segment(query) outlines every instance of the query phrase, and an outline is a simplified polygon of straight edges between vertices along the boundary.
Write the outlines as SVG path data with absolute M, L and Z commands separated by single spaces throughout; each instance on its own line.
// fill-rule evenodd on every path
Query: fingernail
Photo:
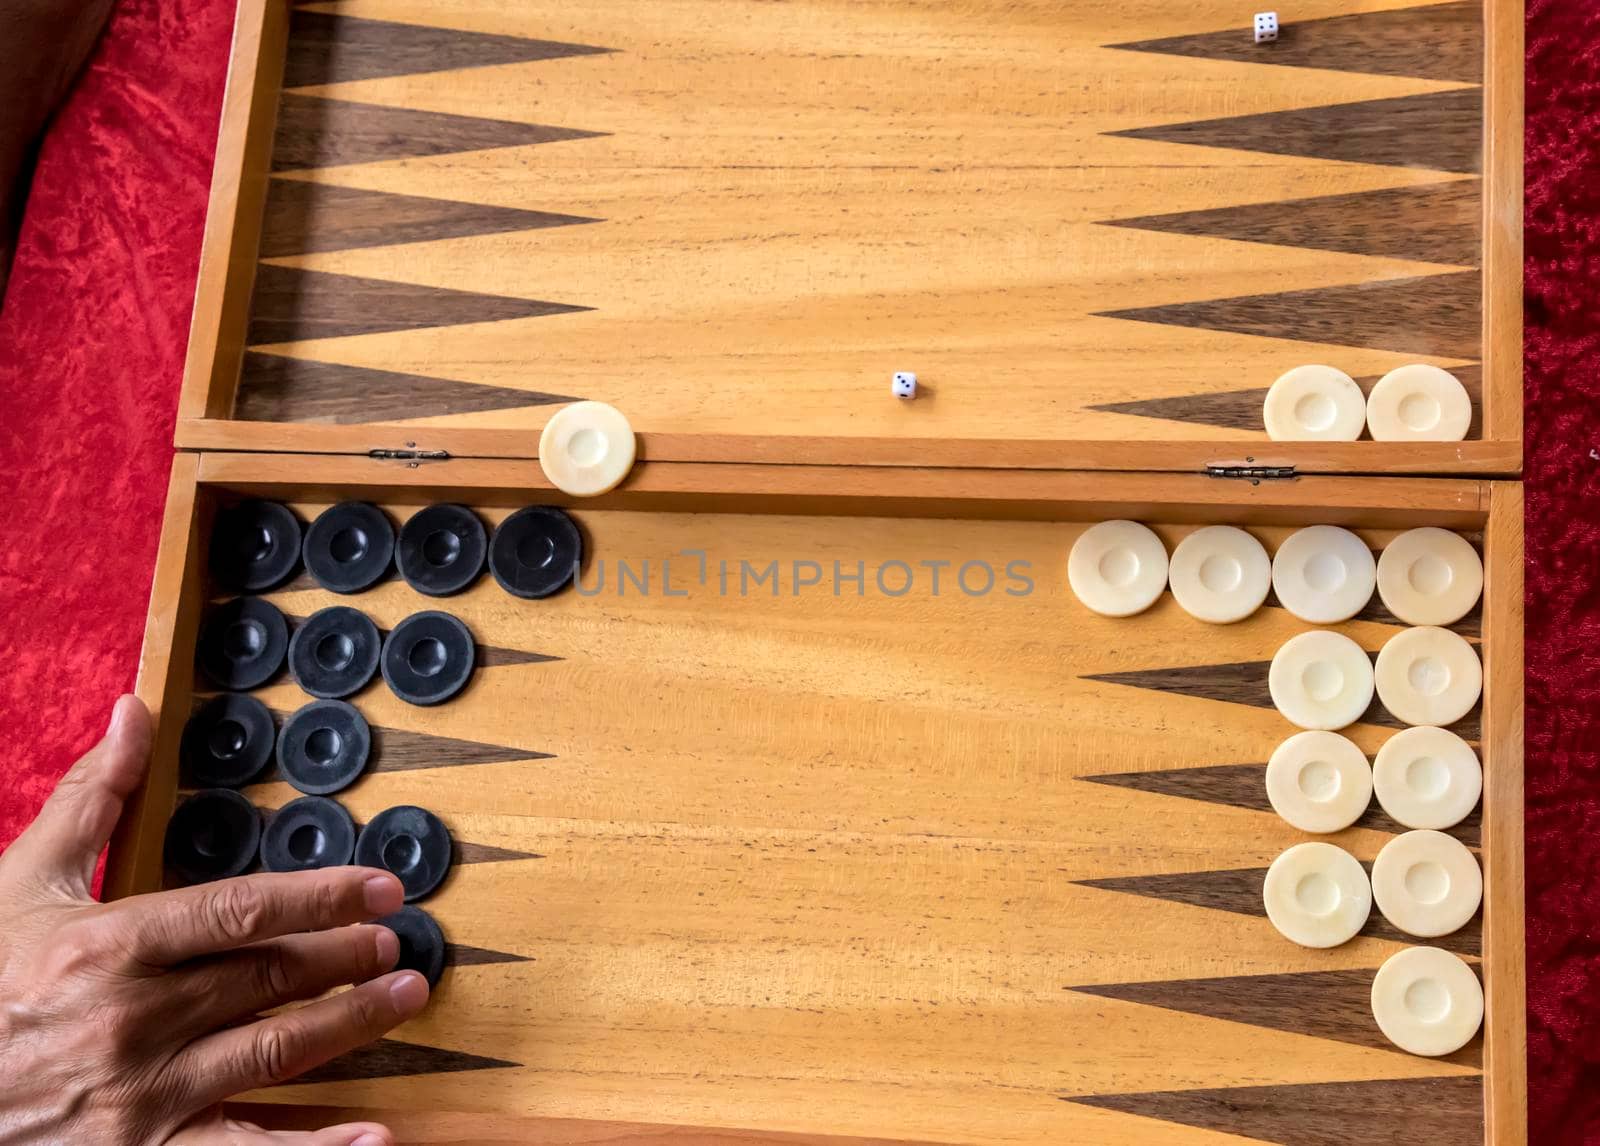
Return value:
M 107 738 L 115 737 L 125 718 L 126 707 L 121 697 L 114 704 L 105 734 Z
M 376 1134 L 370 1133 L 364 1133 L 352 1142 L 350 1146 L 389 1146 L 389 1143 L 382 1137 Z
M 394 932 L 385 927 L 375 928 L 376 962 L 377 966 L 384 971 L 391 970 L 399 959 L 399 942 Z
M 427 1002 L 429 992 L 426 981 L 421 975 L 414 972 L 404 972 L 391 983 L 390 992 L 393 1005 L 398 1013 L 407 1016 L 413 1015 L 420 1011 Z
M 376 915 L 385 915 L 398 911 L 403 904 L 403 890 L 398 880 L 390 875 L 373 875 L 364 882 L 364 900 L 366 909 Z

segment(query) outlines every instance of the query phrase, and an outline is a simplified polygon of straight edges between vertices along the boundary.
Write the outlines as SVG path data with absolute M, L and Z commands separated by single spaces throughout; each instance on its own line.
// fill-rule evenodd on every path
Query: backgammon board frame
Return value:
M 1175 523 L 1222 523 L 1266 527 L 1328 523 L 1360 528 L 1398 529 L 1426 523 L 1481 534 L 1486 559 L 1482 632 L 1485 680 L 1481 741 L 1485 770 L 1481 852 L 1485 873 L 1482 967 L 1486 984 L 1483 1069 L 1485 1143 L 1508 1146 L 1526 1142 L 1522 802 L 1522 502 L 1520 484 L 1469 479 L 1316 477 L 1254 482 L 1174 474 L 645 462 L 615 493 L 581 504 L 585 508 L 704 514 L 854 515 L 1052 522 L 1128 517 Z M 357 498 L 408 504 L 450 499 L 476 505 L 574 504 L 550 488 L 534 460 L 427 461 L 237 453 L 179 453 L 173 468 L 137 688 L 158 721 L 153 769 L 113 840 L 106 871 L 107 895 L 124 896 L 161 886 L 163 829 L 178 794 L 178 744 L 196 686 L 192 652 L 208 595 L 206 569 L 210 522 L 219 503 L 245 496 L 318 503 Z M 842 1144 L 866 1141 L 753 1126 L 689 1127 L 441 1110 L 387 1112 L 404 1141 L 453 1142 L 697 1142 L 750 1141 Z M 293 1127 L 332 1118 L 336 1111 L 266 1103 L 248 1108 L 252 1119 Z
M 1483 0 L 1482 275 L 1482 439 L 1448 443 L 1278 442 L 1174 439 L 1138 441 L 1064 437 L 834 436 L 646 431 L 640 435 L 641 456 L 659 461 L 1196 471 L 1212 466 L 1293 466 L 1301 473 L 1370 473 L 1514 475 L 1522 468 L 1521 350 L 1523 0 Z M 235 418 L 235 401 L 245 349 L 291 10 L 290 0 L 240 0 L 177 429 L 177 443 L 182 448 L 307 453 L 365 454 L 375 450 L 406 450 L 457 457 L 536 457 L 537 431 L 493 427 L 248 421 Z

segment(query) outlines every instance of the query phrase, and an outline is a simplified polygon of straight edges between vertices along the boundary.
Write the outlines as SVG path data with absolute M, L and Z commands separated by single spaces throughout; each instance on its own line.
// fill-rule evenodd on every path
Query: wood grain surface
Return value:
M 1387 1142 L 1353 1095 L 1445 1143 L 1482 1141 L 1482 1048 L 1435 1062 L 1401 1054 L 1375 1037 L 1361 985 L 1406 939 L 1379 921 L 1344 948 L 1313 952 L 1282 941 L 1260 913 L 1261 870 L 1283 848 L 1304 838 L 1243 793 L 1238 761 L 1262 761 L 1291 730 L 1269 707 L 1109 682 L 1112 673 L 1258 663 L 1304 625 L 1277 607 L 1225 628 L 1192 621 L 1167 598 L 1141 617 L 1115 621 L 1087 614 L 1065 588 L 1061 565 L 1081 523 L 578 509 L 589 552 L 580 587 L 539 603 L 512 599 L 487 579 L 447 602 L 421 598 L 396 578 L 349 599 L 299 581 L 268 595 L 293 618 L 332 603 L 355 604 L 386 629 L 417 608 L 445 606 L 509 659 L 485 664 L 459 699 L 433 710 L 409 707 L 375 684 L 353 698 L 376 732 L 371 771 L 341 798 L 360 822 L 393 803 L 419 803 L 439 813 L 456 838 L 458 865 L 428 907 L 445 927 L 454 955 L 429 1012 L 376 1046 L 258 1100 L 384 1111 L 401 1126 L 460 1111 L 459 1132 L 422 1141 L 565 1140 L 547 1127 L 677 1127 L 684 1141 L 714 1143 L 762 1136 L 941 1142 L 1213 1143 L 1219 1132 L 1297 1143 L 1344 1125 L 1350 1142 Z M 1396 826 L 1371 818 L 1332 838 L 1369 863 Z M 1336 626 L 1371 650 L 1400 627 L 1385 616 Z M 961 564 L 981 558 L 998 571 L 989 593 L 962 589 Z M 280 715 L 306 702 L 290 680 L 258 691 Z M 296 795 L 271 777 L 247 791 L 265 809 Z M 1441 942 L 1476 959 L 1484 932 L 1477 922 Z M 1349 733 L 1370 756 L 1392 730 L 1366 720 Z M 829 577 L 835 561 L 864 585 L 809 584 L 812 561 Z M 1031 592 L 1006 594 L 1006 563 L 1025 561 Z M 899 595 L 900 566 L 945 579 Z M 1193 783 L 1204 768 L 1235 770 L 1220 789 Z M 1273 549 L 1290 527 L 1264 524 L 1254 531 Z M 1155 522 L 1169 547 L 1193 527 Z M 413 505 L 391 500 L 384 508 L 402 522 Z M 1380 548 L 1395 531 L 1374 528 L 1363 535 Z M 779 581 L 748 579 L 776 561 Z M 480 506 L 491 525 L 509 510 Z M 1486 538 L 1491 568 L 1503 543 Z
M 1479 4 L 1322 0 L 1286 18 L 1280 42 L 1256 46 L 1239 12 L 1222 3 L 1093 5 L 721 2 L 496 5 L 483 0 L 343 0 L 297 6 L 288 21 L 268 206 L 258 247 L 240 246 L 238 260 L 262 259 L 248 339 L 256 352 L 312 364 L 301 386 L 249 369 L 214 380 L 238 418 L 537 432 L 557 396 L 612 401 L 670 450 L 698 435 L 724 435 L 734 456 L 750 458 L 771 438 L 917 441 L 935 459 L 941 443 L 981 442 L 992 459 L 1011 441 L 1263 441 L 1258 402 L 1244 401 L 1293 365 L 1324 360 L 1365 378 L 1417 359 L 1470 373 L 1499 343 L 1484 341 L 1481 159 L 1489 133 L 1519 108 L 1486 99 L 1484 25 Z M 381 392 L 369 404 L 351 378 L 403 376 L 414 403 Z M 907 404 L 887 393 L 891 372 L 916 370 L 922 396 Z M 1372 444 L 1352 468 L 1383 472 L 1395 448 Z M 1468 446 L 1443 466 L 1504 466 Z M 1511 402 L 1509 367 L 1497 369 L 1493 400 Z M 1497 175 L 1503 202 L 1521 196 Z

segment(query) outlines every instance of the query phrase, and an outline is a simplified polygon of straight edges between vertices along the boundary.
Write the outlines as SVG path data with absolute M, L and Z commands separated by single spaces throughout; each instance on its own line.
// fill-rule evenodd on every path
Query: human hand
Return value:
M 151 735 L 149 714 L 136 698 L 119 699 L 104 739 L 71 768 L 32 825 L 0 858 L 0 1079 L 0 1143 L 164 1146 L 389 1146 L 393 1137 L 379 1124 L 347 1124 L 309 1133 L 272 1133 L 225 1118 L 220 1103 L 242 1091 L 281 1082 L 372 1040 L 421 1011 L 428 998 L 427 981 L 414 971 L 383 974 L 398 960 L 398 939 L 383 926 L 355 926 L 400 909 L 403 892 L 393 874 L 355 867 L 250 876 L 99 905 L 89 891 L 98 856 L 147 766 Z M 264 1019 L 260 1013 L 352 983 L 350 990 Z

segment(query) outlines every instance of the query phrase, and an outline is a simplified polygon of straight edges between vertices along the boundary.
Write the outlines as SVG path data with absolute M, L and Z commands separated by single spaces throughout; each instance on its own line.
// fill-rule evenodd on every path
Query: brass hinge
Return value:
M 1264 480 L 1279 480 L 1296 478 L 1295 465 L 1279 466 L 1267 466 L 1208 464 L 1205 469 L 1206 476 L 1217 478 L 1247 480 L 1254 484 L 1258 484 Z
M 442 461 L 449 460 L 450 456 L 448 452 L 443 450 L 420 450 L 412 448 L 399 449 L 378 448 L 369 450 L 368 457 L 375 460 L 394 460 L 408 462 L 408 468 L 417 468 L 422 461 Z

